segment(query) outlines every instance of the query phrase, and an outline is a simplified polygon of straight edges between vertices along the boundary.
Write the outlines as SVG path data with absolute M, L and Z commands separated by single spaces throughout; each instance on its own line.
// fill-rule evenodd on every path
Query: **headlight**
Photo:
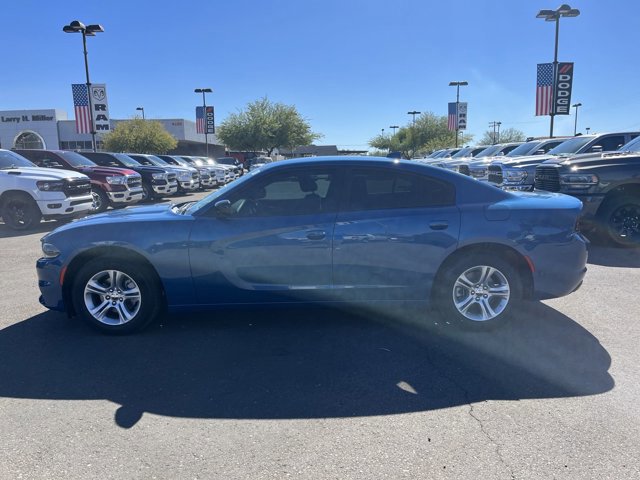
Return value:
M 122 176 L 112 176 L 106 177 L 107 184 L 108 183 L 114 185 L 123 185 L 127 183 L 127 181 L 126 177 L 121 175 Z
M 181 181 L 189 181 L 192 179 L 192 175 L 191 172 L 180 172 L 178 175 L 178 179 Z
M 579 188 L 586 189 L 592 186 L 597 184 L 599 180 L 595 174 L 584 174 L 573 173 L 569 174 L 564 174 L 560 175 L 560 183 L 570 188 Z
M 60 251 L 53 244 L 49 243 L 43 242 L 41 246 L 42 250 L 43 253 L 46 258 L 54 258 L 60 255 Z
M 36 184 L 38 189 L 42 191 L 63 191 L 64 185 L 64 181 L 38 181 Z
M 528 175 L 526 170 L 518 169 L 503 169 L 503 178 L 504 182 L 515 183 L 522 183 L 526 179 Z
M 152 177 L 154 180 L 166 180 L 167 178 L 167 174 L 165 173 L 154 173 L 153 172 Z
M 477 168 L 475 169 L 470 169 L 470 173 L 472 177 L 477 178 L 481 178 L 487 175 L 487 169 L 485 168 Z

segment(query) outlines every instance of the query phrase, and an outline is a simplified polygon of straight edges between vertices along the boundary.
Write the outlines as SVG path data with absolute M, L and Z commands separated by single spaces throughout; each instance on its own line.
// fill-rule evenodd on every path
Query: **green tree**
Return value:
M 379 135 L 370 140 L 369 144 L 372 148 L 401 152 L 404 158 L 411 158 L 422 155 L 441 148 L 455 147 L 455 131 L 448 131 L 447 116 L 438 116 L 431 112 L 426 112 L 416 118 L 415 125 L 411 122 L 407 125 L 400 128 L 395 135 Z M 459 145 L 463 145 L 471 141 L 473 137 L 469 135 L 459 134 Z
M 314 133 L 306 120 L 300 115 L 295 106 L 278 103 L 272 103 L 265 97 L 247 105 L 246 109 L 230 115 L 219 127 L 217 135 L 230 149 L 246 150 L 255 152 L 265 150 L 269 156 L 276 147 L 291 148 L 310 144 L 315 140 L 321 138 L 320 134 Z
M 525 134 L 521 131 L 517 129 L 513 128 L 507 128 L 500 131 L 499 136 L 496 130 L 495 137 L 493 129 L 485 131 L 480 141 L 480 145 L 489 145 L 494 144 L 499 142 L 502 143 L 516 142 L 525 140 Z
M 177 144 L 177 140 L 167 132 L 160 122 L 149 120 L 143 120 L 139 118 L 134 118 L 133 120 L 125 121 L 117 124 L 116 128 L 103 137 L 104 145 L 106 150 L 116 152 L 148 153 L 149 154 L 162 154 L 167 152 L 176 148 Z

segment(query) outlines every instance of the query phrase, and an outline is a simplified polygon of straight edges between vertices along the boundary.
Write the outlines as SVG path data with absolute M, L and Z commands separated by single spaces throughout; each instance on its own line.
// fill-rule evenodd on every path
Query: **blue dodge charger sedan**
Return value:
M 582 203 L 573 197 L 551 193 L 509 193 L 463 175 L 414 162 L 368 157 L 320 157 L 272 163 L 256 170 L 197 202 L 141 207 L 92 216 L 62 226 L 41 239 L 44 256 L 36 262 L 43 306 L 70 313 L 109 333 L 126 333 L 141 329 L 164 311 L 175 312 L 199 310 L 225 305 L 309 302 L 364 304 L 373 307 L 380 302 L 431 303 L 450 321 L 469 326 L 494 326 L 515 315 L 522 301 L 564 296 L 579 288 L 586 271 L 586 243 L 575 227 Z

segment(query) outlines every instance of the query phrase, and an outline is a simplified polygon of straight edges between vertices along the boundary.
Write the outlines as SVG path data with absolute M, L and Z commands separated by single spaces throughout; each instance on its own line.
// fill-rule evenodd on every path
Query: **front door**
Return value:
M 332 242 L 339 192 L 337 171 L 331 168 L 310 168 L 305 169 L 292 168 L 256 178 L 229 192 L 224 198 L 231 203 L 230 211 L 225 215 L 199 216 L 195 222 L 190 241 L 190 261 L 199 303 L 203 305 L 236 303 L 318 301 L 331 300 L 332 262 Z

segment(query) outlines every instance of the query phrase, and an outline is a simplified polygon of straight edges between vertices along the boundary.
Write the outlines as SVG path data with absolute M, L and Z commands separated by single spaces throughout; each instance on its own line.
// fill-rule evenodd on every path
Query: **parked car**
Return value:
M 273 162 L 272 157 L 259 156 L 255 157 L 248 160 L 248 170 L 251 171 L 260 168 L 265 165 Z M 395 157 L 388 157 L 391 158 L 397 158 Z
M 230 179 L 230 175 L 229 171 L 221 166 L 208 164 L 201 157 L 189 156 L 181 156 L 179 157 L 190 165 L 197 168 L 206 168 L 214 180 L 214 186 L 222 186 L 226 184 Z
M 563 193 L 574 196 L 582 201 L 583 207 L 580 223 L 582 228 L 586 230 L 597 229 L 606 235 L 611 242 L 621 246 L 640 246 L 640 135 L 615 152 L 578 155 L 569 158 L 551 159 L 537 166 L 535 172 L 535 189 Z
M 213 159 L 205 157 L 197 157 L 207 165 L 212 166 L 216 166 L 225 170 L 225 183 L 232 181 L 239 177 L 235 167 L 233 166 L 218 163 Z
M 40 168 L 22 156 L 12 151 L 0 149 L 0 215 L 6 225 L 15 230 L 22 230 L 35 227 L 43 219 L 73 217 L 87 213 L 92 207 L 91 183 L 86 175 L 72 171 L 54 170 L 46 168 Z
M 179 156 L 175 155 L 155 155 L 159 158 L 163 160 L 170 165 L 188 167 L 196 169 L 198 171 L 200 180 L 200 189 L 205 189 L 215 187 L 217 183 L 214 175 L 212 175 L 211 171 L 203 165 L 201 166 L 191 164 Z
M 83 152 L 81 154 L 99 165 L 113 167 L 128 168 L 135 171 L 141 175 L 142 181 L 143 196 L 142 201 L 147 201 L 175 194 L 178 188 L 176 174 L 165 168 L 152 166 L 144 166 L 125 154 L 120 153 L 102 152 Z
M 482 181 L 488 181 L 488 168 L 491 163 L 498 160 L 503 160 L 530 155 L 532 156 L 545 154 L 567 139 L 565 138 L 554 138 L 556 139 L 536 140 L 523 143 L 514 148 L 509 152 L 504 155 L 492 156 L 486 156 L 475 160 L 468 163 L 468 169 L 463 169 L 459 172 L 467 174 L 476 179 Z
M 240 176 L 244 175 L 244 169 L 242 164 L 236 158 L 232 157 L 220 157 L 215 160 L 217 164 L 226 165 L 234 167 L 234 170 L 237 175 Z
M 571 196 L 546 193 L 525 195 L 503 191 L 459 174 L 409 161 L 355 157 L 318 157 L 273 163 L 195 202 L 135 208 L 97 215 L 60 227 L 42 239 L 43 257 L 36 262 L 42 304 L 51 309 L 64 310 L 109 333 L 127 333 L 144 327 L 166 309 L 172 312 L 208 309 L 219 305 L 311 302 L 332 303 L 353 303 L 373 308 L 383 302 L 434 303 L 450 322 L 478 328 L 496 326 L 522 310 L 522 299 L 544 299 L 566 295 L 579 288 L 586 270 L 586 242 L 574 228 L 582 203 Z
M 141 164 L 145 166 L 154 166 L 163 168 L 176 174 L 177 184 L 178 182 L 177 194 L 183 194 L 192 191 L 198 190 L 200 187 L 200 176 L 197 168 L 190 166 L 178 166 L 170 164 L 155 155 L 128 153 L 127 155 Z
M 507 190 L 532 191 L 534 187 L 536 166 L 551 158 L 564 158 L 583 153 L 597 153 L 605 151 L 614 151 L 638 136 L 640 132 L 619 132 L 578 136 L 564 141 L 544 155 L 525 156 L 511 159 L 506 159 L 494 162 L 488 167 L 488 181 L 494 185 Z
M 38 167 L 77 171 L 89 177 L 91 184 L 91 193 L 93 197 L 93 203 L 91 213 L 100 213 L 104 211 L 110 206 L 114 208 L 122 208 L 136 203 L 142 200 L 143 195 L 141 175 L 130 169 L 111 167 L 102 167 L 85 157 L 75 152 L 60 150 L 33 150 L 13 150 L 29 159 Z
M 506 143 L 488 146 L 474 157 L 466 157 L 448 158 L 440 159 L 440 161 L 432 162 L 431 165 L 436 166 L 467 175 L 469 175 L 469 164 L 471 161 L 505 155 L 518 146 L 522 142 L 514 142 L 510 143 Z

